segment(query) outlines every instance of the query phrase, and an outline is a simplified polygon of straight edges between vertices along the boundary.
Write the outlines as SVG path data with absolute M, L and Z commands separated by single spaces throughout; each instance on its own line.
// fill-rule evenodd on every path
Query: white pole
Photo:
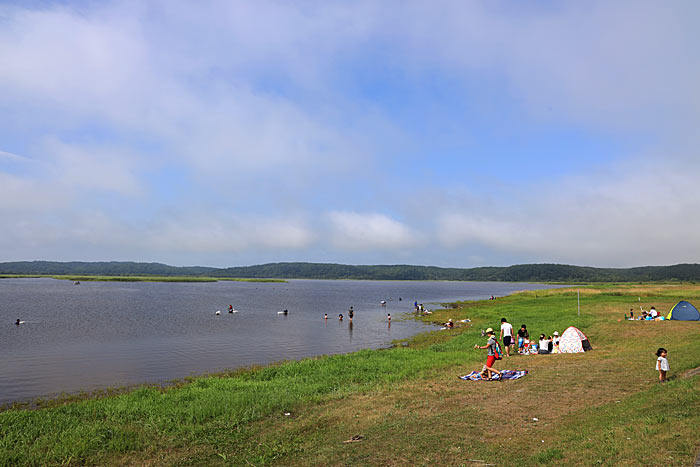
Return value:
M 579 318 L 580 316 L 580 290 L 577 290 L 577 297 L 578 313 Z

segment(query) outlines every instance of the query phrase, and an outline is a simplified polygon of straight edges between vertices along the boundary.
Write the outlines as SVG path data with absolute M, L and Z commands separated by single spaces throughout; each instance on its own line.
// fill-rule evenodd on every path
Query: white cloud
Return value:
M 0 159 L 4 159 L 11 162 L 17 162 L 22 163 L 31 162 L 31 159 L 13 153 L 7 152 L 0 150 Z
M 116 193 L 123 196 L 132 197 L 144 193 L 136 172 L 146 164 L 140 163 L 136 157 L 127 150 L 121 150 L 116 147 L 104 147 L 70 144 L 55 140 L 48 140 L 44 146 L 44 156 L 49 178 L 70 190 L 82 193 L 91 192 L 101 192 Z
M 315 234 L 300 220 L 259 216 L 238 216 L 234 218 L 223 216 L 207 216 L 199 214 L 192 214 L 157 220 L 151 224 L 144 236 L 143 242 L 147 247 L 162 251 L 208 252 L 234 253 L 257 248 L 282 250 L 306 248 L 314 240 Z
M 399 254 L 425 245 L 430 237 L 452 252 L 470 244 L 528 259 L 608 265 L 700 260 L 693 232 L 700 226 L 696 219 L 699 134 L 694 127 L 700 116 L 700 61 L 697 54 L 697 2 L 679 2 L 672 8 L 658 2 L 597 2 L 518 7 L 472 2 L 403 2 L 401 8 L 368 0 L 356 2 L 160 2 L 147 4 L 125 1 L 82 4 L 81 8 L 47 4 L 35 9 L 0 5 L 0 126 L 20 143 L 8 145 L 29 158 L 0 151 L 0 210 L 6 242 L 30 253 L 42 242 L 79 252 L 83 243 L 110 248 L 146 248 L 175 256 L 179 252 L 327 249 L 358 254 L 381 249 Z M 623 168 L 614 161 L 585 169 L 577 178 L 554 174 L 546 186 L 534 187 L 520 179 L 499 196 L 453 188 L 448 195 L 436 196 L 423 184 L 411 195 L 402 158 L 421 137 L 403 125 L 401 112 L 382 102 L 382 90 L 373 88 L 372 74 L 354 66 L 373 53 L 377 62 L 419 89 L 441 79 L 456 85 L 453 91 L 470 95 L 468 112 L 489 113 L 498 104 L 480 96 L 480 90 L 496 89 L 529 126 L 570 126 L 624 140 L 627 134 L 647 148 L 643 155 L 630 156 Z M 384 177 L 382 200 L 367 193 L 348 197 L 340 186 L 347 181 L 373 181 Z M 176 171 L 187 186 L 175 187 L 156 200 L 157 185 L 149 184 L 161 171 Z M 447 125 L 457 111 L 428 108 L 422 124 Z M 375 204 L 390 212 L 405 213 L 410 202 L 422 208 L 405 223 L 371 210 Z M 202 208 L 195 214 L 177 204 L 185 196 Z M 444 161 L 428 152 L 416 157 L 438 166 Z M 453 132 L 468 140 L 470 129 L 455 122 Z M 98 205 L 102 196 L 126 211 Z M 380 183 L 366 183 L 367 191 L 381 192 Z M 432 261 L 427 247 L 423 263 Z M 430 174 L 430 163 L 418 169 Z M 437 222 L 436 234 L 426 233 Z M 404 105 L 414 105 L 409 94 Z
M 685 262 L 700 262 L 700 246 L 696 233 L 700 228 L 700 219 L 690 214 L 700 210 L 700 187 L 695 181 L 699 172 L 697 163 L 692 165 L 650 162 L 641 165 L 636 159 L 637 167 L 619 166 L 604 174 L 598 174 L 595 180 L 587 176 L 571 177 L 538 189 L 524 190 L 509 201 L 489 206 L 488 210 L 452 206 L 437 216 L 438 240 L 447 248 L 482 247 L 513 254 L 530 262 L 559 262 L 603 266 L 631 266 Z
M 328 216 L 331 226 L 332 243 L 341 248 L 355 250 L 364 250 L 380 248 L 393 249 L 399 249 L 410 248 L 418 243 L 418 236 L 407 226 L 385 215 L 377 213 L 362 213 L 343 211 L 330 212 Z

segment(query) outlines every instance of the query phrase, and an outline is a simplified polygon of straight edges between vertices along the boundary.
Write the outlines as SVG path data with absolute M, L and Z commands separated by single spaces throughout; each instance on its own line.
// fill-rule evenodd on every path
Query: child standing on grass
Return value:
M 669 370 L 669 366 L 668 362 L 666 358 L 667 354 L 667 350 L 663 348 L 659 348 L 656 353 L 657 357 L 656 369 L 659 371 L 659 382 L 663 383 L 668 380 L 666 375 L 668 370 Z

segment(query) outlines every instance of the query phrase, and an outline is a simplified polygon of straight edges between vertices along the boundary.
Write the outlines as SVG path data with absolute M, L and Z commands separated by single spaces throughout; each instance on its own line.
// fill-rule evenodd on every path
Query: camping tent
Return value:
M 700 312 L 690 303 L 686 301 L 680 301 L 672 307 L 666 319 L 673 320 L 681 320 L 696 321 L 700 320 Z
M 559 344 L 560 353 L 576 353 L 593 350 L 585 334 L 576 327 L 571 326 L 562 333 Z

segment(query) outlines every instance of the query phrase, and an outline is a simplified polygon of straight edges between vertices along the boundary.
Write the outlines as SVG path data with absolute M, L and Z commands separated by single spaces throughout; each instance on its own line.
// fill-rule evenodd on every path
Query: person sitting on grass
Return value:
M 497 342 L 494 336 L 494 332 L 492 328 L 487 328 L 485 333 L 488 337 L 487 345 L 483 346 L 475 345 L 474 348 L 477 349 L 487 349 L 487 360 L 486 365 L 487 379 L 494 379 L 492 375 L 495 374 L 499 376 L 502 374 L 493 368 L 493 365 L 496 359 L 496 350 Z
M 540 335 L 539 345 L 539 349 L 538 353 L 541 354 L 548 354 L 550 353 L 548 349 L 549 345 L 549 341 L 546 338 L 544 334 Z
M 526 339 L 523 340 L 522 347 L 520 351 L 520 353 L 524 355 L 528 355 L 530 352 L 530 348 L 531 344 L 530 340 L 526 338 Z
M 518 339 L 518 351 L 521 353 L 525 353 L 523 352 L 524 346 L 524 342 L 529 339 L 529 332 L 528 332 L 525 324 L 522 324 L 521 328 L 517 331 Z

